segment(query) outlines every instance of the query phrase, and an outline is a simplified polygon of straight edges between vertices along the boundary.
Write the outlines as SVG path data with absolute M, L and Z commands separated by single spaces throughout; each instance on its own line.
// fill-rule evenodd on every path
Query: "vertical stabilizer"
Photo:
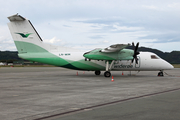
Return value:
M 33 26 L 30 21 L 23 17 L 17 14 L 9 17 L 8 18 L 10 21 L 10 23 L 8 23 L 8 26 L 10 30 L 12 36 L 18 51 L 20 54 L 25 53 L 42 52 L 46 52 L 47 50 L 43 44 L 41 37 L 39 35 Z

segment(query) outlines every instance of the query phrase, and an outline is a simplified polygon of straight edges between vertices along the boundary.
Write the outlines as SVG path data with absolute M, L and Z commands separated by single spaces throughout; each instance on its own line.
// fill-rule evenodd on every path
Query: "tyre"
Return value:
M 101 73 L 101 71 L 95 71 L 95 75 L 100 75 Z
M 111 75 L 112 74 L 108 71 L 107 70 L 104 74 L 105 77 L 110 77 Z

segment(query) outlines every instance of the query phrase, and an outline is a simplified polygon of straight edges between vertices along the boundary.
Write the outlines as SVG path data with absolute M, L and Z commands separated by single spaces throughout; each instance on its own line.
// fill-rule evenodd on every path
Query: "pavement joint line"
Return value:
M 112 102 L 104 103 L 101 104 L 88 107 L 82 108 L 77 109 L 69 111 L 56 114 L 52 115 L 46 116 L 39 118 L 33 119 L 36 120 L 41 120 L 50 118 L 60 116 L 69 114 L 82 111 L 93 110 L 91 109 L 101 107 L 114 104 L 127 101 L 136 99 L 140 98 L 147 97 L 160 94 L 165 93 L 171 92 L 175 91 L 180 90 L 180 88 L 174 88 L 176 89 L 172 89 L 159 92 L 152 93 L 139 96 L 131 97 L 126 99 L 118 100 Z M 39 115 L 41 114 L 36 114 Z

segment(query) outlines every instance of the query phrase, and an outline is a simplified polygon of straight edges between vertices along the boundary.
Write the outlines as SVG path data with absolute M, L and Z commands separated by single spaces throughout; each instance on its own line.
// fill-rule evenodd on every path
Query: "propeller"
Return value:
M 139 41 L 136 45 L 137 46 L 134 46 L 134 42 L 132 42 L 132 45 L 134 49 L 134 52 L 132 62 L 132 64 L 135 58 L 136 64 L 138 64 L 138 60 L 137 55 L 140 54 L 137 50 L 139 45 Z

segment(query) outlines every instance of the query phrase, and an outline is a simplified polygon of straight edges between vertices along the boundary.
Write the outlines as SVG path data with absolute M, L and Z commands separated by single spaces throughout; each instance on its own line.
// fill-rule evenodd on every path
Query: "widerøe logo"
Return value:
M 24 38 L 26 38 L 31 34 L 33 33 L 22 34 L 24 33 L 22 33 L 15 33 L 20 35 Z
M 114 65 L 114 68 L 133 68 L 133 65 L 126 65 L 120 64 L 122 65 Z

